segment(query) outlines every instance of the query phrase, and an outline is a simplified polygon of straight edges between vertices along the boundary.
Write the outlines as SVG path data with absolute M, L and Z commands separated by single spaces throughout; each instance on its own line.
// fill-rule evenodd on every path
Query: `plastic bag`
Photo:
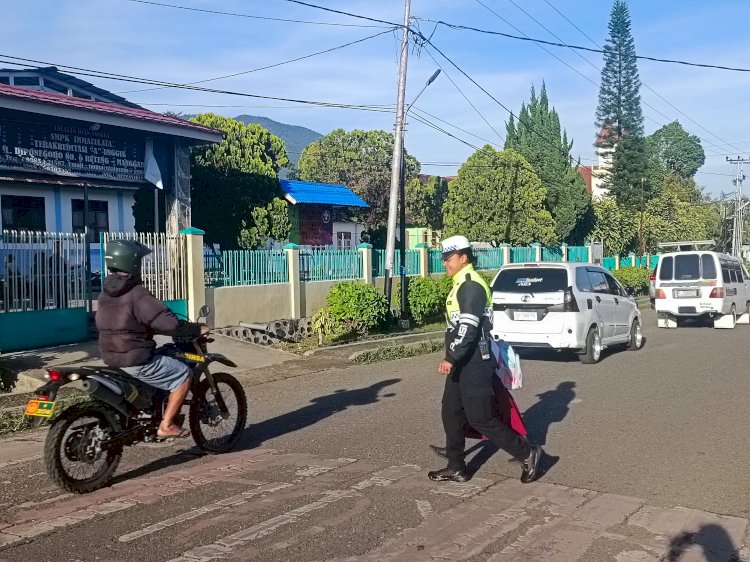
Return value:
M 517 390 L 522 388 L 523 379 L 520 358 L 510 344 L 502 340 L 498 341 L 493 339 L 491 342 L 491 349 L 497 364 L 495 369 L 495 373 L 500 379 L 505 388 L 509 390 Z

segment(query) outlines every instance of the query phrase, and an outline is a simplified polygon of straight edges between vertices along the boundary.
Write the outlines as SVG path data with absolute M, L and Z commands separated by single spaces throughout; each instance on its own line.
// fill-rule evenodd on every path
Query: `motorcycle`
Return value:
M 106 486 L 114 475 L 125 447 L 138 444 L 165 441 L 156 435 L 169 393 L 146 384 L 115 368 L 95 366 L 57 367 L 46 370 L 48 382 L 35 391 L 36 398 L 28 403 L 26 414 L 36 418 L 50 418 L 55 408 L 55 399 L 62 386 L 78 381 L 93 400 L 69 406 L 54 421 L 47 436 L 44 449 L 44 465 L 51 479 L 64 490 L 77 493 L 87 493 Z M 247 402 L 244 389 L 236 378 L 225 372 L 212 373 L 208 368 L 214 362 L 233 367 L 238 366 L 224 355 L 208 352 L 207 345 L 215 340 L 205 336 L 194 338 L 176 338 L 157 349 L 158 353 L 173 357 L 191 368 L 191 389 L 183 405 L 189 405 L 188 421 L 192 437 L 199 448 L 213 455 L 233 450 L 241 438 L 247 419 Z M 204 306 L 199 313 L 201 318 L 208 316 L 209 308 Z M 180 413 L 175 423 L 182 426 L 185 416 Z

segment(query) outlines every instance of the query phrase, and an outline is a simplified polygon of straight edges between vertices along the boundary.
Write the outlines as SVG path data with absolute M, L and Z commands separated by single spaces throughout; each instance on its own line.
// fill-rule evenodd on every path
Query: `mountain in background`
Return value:
M 296 165 L 304 148 L 311 143 L 323 137 L 323 135 L 317 132 L 304 127 L 281 123 L 265 117 L 246 115 L 240 115 L 234 118 L 245 124 L 258 124 L 283 140 L 285 144 L 290 162 Z

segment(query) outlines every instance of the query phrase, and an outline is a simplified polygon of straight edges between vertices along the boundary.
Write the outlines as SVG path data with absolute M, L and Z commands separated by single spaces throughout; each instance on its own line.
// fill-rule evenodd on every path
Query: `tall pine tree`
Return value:
M 546 206 L 555 219 L 555 230 L 558 240 L 574 244 L 582 243 L 592 226 L 591 218 L 593 214 L 590 197 L 587 191 L 583 177 L 577 172 L 577 167 L 571 166 L 569 155 L 573 143 L 568 141 L 567 134 L 561 127 L 559 116 L 554 108 L 550 108 L 545 84 L 543 82 L 538 98 L 532 85 L 529 104 L 523 103 L 516 123 L 512 116 L 506 124 L 506 138 L 505 149 L 510 148 L 523 155 L 536 171 L 547 190 Z
M 619 204 L 631 209 L 642 209 L 643 205 L 655 195 L 655 187 L 648 182 L 648 153 L 644 137 L 643 118 L 640 95 L 640 81 L 638 73 L 635 46 L 631 31 L 631 24 L 628 7 L 624 0 L 615 0 L 608 27 L 609 33 L 604 49 L 604 67 L 602 71 L 598 105 L 596 113 L 596 126 L 604 132 L 598 136 L 596 146 L 601 150 L 614 150 L 612 173 L 607 179 L 606 186 Z

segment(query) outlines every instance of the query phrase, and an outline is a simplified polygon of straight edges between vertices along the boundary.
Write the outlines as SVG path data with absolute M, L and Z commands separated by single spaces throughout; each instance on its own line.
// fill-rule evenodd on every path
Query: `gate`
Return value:
M 182 316 L 187 316 L 188 283 L 187 268 L 187 239 L 185 235 L 169 236 L 163 233 L 102 233 L 100 241 L 101 267 L 102 278 L 106 276 L 107 271 L 104 259 L 107 243 L 111 240 L 135 240 L 151 248 L 152 253 L 142 260 L 142 277 L 144 286 L 157 298 L 163 301 L 176 313 Z
M 0 258 L 3 264 L 0 273 L 0 352 L 14 351 L 82 341 L 88 338 L 86 251 L 84 234 L 16 231 L 4 230 L 0 239 Z

